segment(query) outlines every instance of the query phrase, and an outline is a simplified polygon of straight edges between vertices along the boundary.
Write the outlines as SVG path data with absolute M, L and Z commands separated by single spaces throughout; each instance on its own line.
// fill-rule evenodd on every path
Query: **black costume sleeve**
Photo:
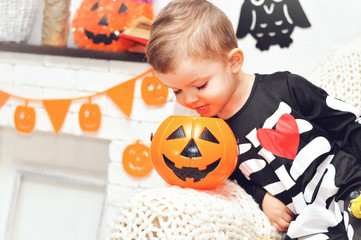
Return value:
M 291 96 L 308 120 L 327 132 L 333 140 L 337 143 L 340 148 L 361 160 L 361 124 L 357 122 L 360 117 L 361 111 L 355 107 L 349 105 L 350 108 L 354 110 L 354 113 L 350 111 L 339 109 L 333 109 L 327 102 L 328 93 L 322 89 L 314 85 L 305 79 L 297 75 L 290 74 L 288 80 L 288 86 Z
M 256 184 L 252 182 L 247 180 L 246 178 L 240 170 L 235 170 L 231 176 L 230 175 L 230 179 L 236 180 L 239 185 L 250 195 L 251 195 L 258 204 L 261 210 L 262 208 L 262 204 L 264 197 L 267 192 L 266 190 Z

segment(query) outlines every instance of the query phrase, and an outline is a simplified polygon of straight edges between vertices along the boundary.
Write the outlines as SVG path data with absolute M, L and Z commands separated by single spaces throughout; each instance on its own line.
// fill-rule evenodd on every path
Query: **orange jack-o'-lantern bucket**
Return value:
M 213 188 L 230 176 L 236 167 L 238 155 L 238 148 L 236 140 L 232 131 L 223 119 L 216 118 L 181 116 L 171 116 L 162 122 L 152 138 L 151 147 L 151 159 L 154 167 L 161 177 L 168 183 L 172 185 L 177 185 L 181 187 L 185 187 L 201 189 L 209 189 Z

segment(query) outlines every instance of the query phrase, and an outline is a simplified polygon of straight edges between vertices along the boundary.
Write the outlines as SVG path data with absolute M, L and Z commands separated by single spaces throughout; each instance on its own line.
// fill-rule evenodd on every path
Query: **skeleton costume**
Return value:
M 252 91 L 245 105 L 233 116 L 226 121 L 233 130 L 239 145 L 239 155 L 238 164 L 231 178 L 236 180 L 261 206 L 264 195 L 268 192 L 283 202 L 295 215 L 287 232 L 287 238 L 296 239 L 361 239 L 361 220 L 353 216 L 349 208 L 352 199 L 359 195 L 361 188 L 361 111 L 354 107 L 341 101 L 328 96 L 325 91 L 317 87 L 302 77 L 286 72 L 279 72 L 269 75 L 256 74 Z

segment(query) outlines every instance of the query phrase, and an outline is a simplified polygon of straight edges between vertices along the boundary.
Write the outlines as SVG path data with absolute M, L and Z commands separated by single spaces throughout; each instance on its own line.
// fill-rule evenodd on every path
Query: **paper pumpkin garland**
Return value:
M 168 96 L 169 91 L 167 87 L 154 75 L 153 76 L 145 77 L 142 82 L 141 88 L 141 92 L 142 98 L 145 103 L 150 106 L 162 105 L 166 103 Z
M 29 107 L 27 101 L 26 101 L 25 105 L 20 105 L 16 108 L 14 116 L 14 122 L 16 130 L 22 133 L 26 133 L 27 134 L 32 132 L 34 128 L 35 124 L 36 117 L 35 110 L 33 107 Z
M 4 92 L 0 90 L 0 108 L 4 105 L 10 96 L 10 95 L 5 92 Z
M 99 129 L 101 121 L 101 111 L 98 105 L 96 104 L 91 103 L 91 99 L 89 99 L 89 103 L 83 103 L 79 111 L 79 124 L 82 131 L 89 132 L 95 132 Z
M 54 129 L 54 132 L 57 134 L 60 130 L 66 117 L 69 108 L 72 101 L 71 99 L 60 99 L 58 100 L 43 100 L 43 105 L 48 113 L 49 117 Z
M 82 48 L 98 50 L 121 51 L 125 51 L 135 44 L 133 41 L 118 37 L 123 31 L 130 27 L 135 20 L 140 16 L 144 16 L 150 19 L 154 19 L 153 6 L 153 1 L 141 0 L 83 0 L 80 6 L 76 11 L 75 15 L 72 22 L 72 30 L 75 42 Z
M 139 75 L 127 81 L 121 83 L 107 90 L 88 96 L 69 99 L 30 99 L 10 94 L 0 90 L 0 108 L 6 103 L 9 98 L 13 98 L 25 101 L 25 106 L 21 105 L 17 107 L 14 116 L 15 127 L 18 132 L 25 133 L 30 133 L 34 129 L 36 118 L 36 113 L 34 108 L 29 106 L 30 102 L 41 102 L 47 113 L 55 134 L 59 133 L 67 116 L 70 105 L 76 101 L 83 101 L 87 98 L 87 102 L 82 104 L 79 110 L 78 117 L 81 130 L 85 132 L 94 132 L 99 130 L 102 116 L 100 108 L 97 104 L 92 103 L 92 99 L 102 95 L 107 95 L 120 110 L 129 118 L 132 112 L 134 97 L 135 84 L 137 80 L 149 77 L 148 75 L 152 73 L 151 78 L 155 77 L 152 68 Z
M 150 157 L 150 151 L 149 147 L 145 145 L 139 140 L 135 143 L 127 146 L 123 152 L 122 161 L 123 167 L 126 172 L 130 175 L 134 177 L 143 177 L 149 174 L 153 168 L 152 163 Z
M 154 167 L 161 177 L 168 183 L 172 185 L 177 185 L 181 187 L 185 187 L 201 189 L 209 189 L 213 188 L 230 176 L 236 166 L 238 157 L 238 147 L 235 138 L 231 129 L 222 119 L 214 118 L 183 116 L 170 116 L 160 124 L 151 141 L 151 158 Z

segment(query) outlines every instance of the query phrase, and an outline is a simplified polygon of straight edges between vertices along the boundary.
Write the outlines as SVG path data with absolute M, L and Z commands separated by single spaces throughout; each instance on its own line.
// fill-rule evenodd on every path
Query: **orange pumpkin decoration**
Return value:
M 146 77 L 142 80 L 141 91 L 142 98 L 144 102 L 148 105 L 152 106 L 165 104 L 167 100 L 169 91 L 167 87 L 155 76 L 151 76 L 153 77 Z
M 161 177 L 168 183 L 172 185 L 177 185 L 181 187 L 185 187 L 201 189 L 209 189 L 213 188 L 230 176 L 236 166 L 238 155 L 238 149 L 236 140 L 231 129 L 222 119 L 214 118 L 183 116 L 171 116 L 164 120 L 161 124 L 153 136 L 151 144 L 151 157 L 154 167 Z
M 124 170 L 130 175 L 134 177 L 143 177 L 149 174 L 153 168 L 152 163 L 150 157 L 150 151 L 149 147 L 143 144 L 142 144 L 140 140 L 136 141 L 137 142 L 126 147 L 124 151 L 123 150 L 122 162 Z
M 80 127 L 83 131 L 90 132 L 94 132 L 98 130 L 100 126 L 101 120 L 101 111 L 98 105 L 97 104 L 93 104 L 91 102 L 87 103 L 84 103 L 81 107 L 79 111 L 79 123 Z
M 33 131 L 35 124 L 36 116 L 34 108 L 32 107 L 27 106 L 27 102 L 24 106 L 18 106 L 15 111 L 14 117 L 14 121 L 16 130 L 22 133 L 30 133 Z
M 154 19 L 153 6 L 152 1 L 146 0 L 83 0 L 76 12 L 72 22 L 72 29 L 74 40 L 81 48 L 100 50 L 119 51 L 125 51 L 136 44 L 133 41 L 119 38 L 119 34 L 131 27 L 132 23 L 140 16 L 144 16 L 150 19 Z

